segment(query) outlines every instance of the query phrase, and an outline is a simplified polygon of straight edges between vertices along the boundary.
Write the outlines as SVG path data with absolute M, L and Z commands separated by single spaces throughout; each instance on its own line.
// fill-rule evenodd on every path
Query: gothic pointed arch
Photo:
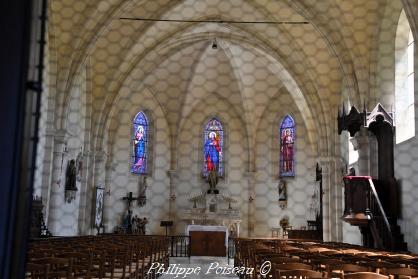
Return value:
M 280 169 L 279 173 L 280 177 L 295 177 L 295 162 L 294 158 L 295 152 L 294 153 L 295 141 L 295 123 L 293 118 L 288 114 L 282 120 L 279 127 L 280 152 Z
M 217 117 L 213 117 L 206 123 L 204 128 L 203 135 L 204 133 L 203 142 L 203 162 L 202 173 L 204 177 L 207 177 L 209 172 L 216 171 L 219 177 L 224 177 L 224 160 L 223 156 L 224 138 L 224 133 L 223 126 Z
M 135 115 L 132 125 L 132 146 L 131 165 L 130 169 L 131 173 L 139 175 L 143 175 L 147 174 L 148 170 L 148 138 L 149 126 L 148 119 L 146 115 L 142 110 Z

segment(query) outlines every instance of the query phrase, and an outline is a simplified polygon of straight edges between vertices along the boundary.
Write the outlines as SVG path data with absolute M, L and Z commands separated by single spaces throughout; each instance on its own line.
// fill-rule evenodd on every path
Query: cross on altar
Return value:
M 123 197 L 123 200 L 127 201 L 128 206 L 128 210 L 131 210 L 131 205 L 132 201 L 138 200 L 138 197 L 133 197 L 132 192 L 129 192 L 126 197 Z

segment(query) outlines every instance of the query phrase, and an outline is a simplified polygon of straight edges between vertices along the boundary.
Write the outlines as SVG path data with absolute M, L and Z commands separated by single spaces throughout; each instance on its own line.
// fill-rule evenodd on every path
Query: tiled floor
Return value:
M 170 258 L 170 264 L 169 269 L 165 266 L 165 271 L 170 274 L 164 274 L 160 279 L 185 278 L 192 279 L 203 278 L 207 279 L 214 278 L 221 279 L 225 278 L 232 279 L 238 278 L 238 276 L 232 274 L 233 264 L 233 259 L 231 259 L 229 265 L 227 258 L 221 257 L 193 257 L 189 258 Z M 159 271 L 163 271 L 162 269 Z

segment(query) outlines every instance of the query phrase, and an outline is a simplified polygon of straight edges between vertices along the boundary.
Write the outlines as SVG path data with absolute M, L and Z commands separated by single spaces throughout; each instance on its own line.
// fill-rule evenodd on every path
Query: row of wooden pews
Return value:
M 274 279 L 285 278 L 332 278 L 362 279 L 409 278 L 418 278 L 418 255 L 408 253 L 402 254 L 379 250 L 374 250 L 359 246 L 341 243 L 329 242 L 321 242 L 290 240 L 234 238 L 235 250 L 234 266 L 239 267 L 254 268 L 254 272 L 249 276 L 240 276 L 243 278 L 270 278 Z M 268 274 L 264 276 L 260 275 L 266 268 L 266 262 L 271 262 L 271 268 Z
M 98 278 L 108 279 L 119 278 L 131 278 L 140 279 L 146 277 L 152 279 L 158 277 L 150 268 L 153 262 L 168 265 L 169 257 L 169 238 L 164 236 L 124 235 L 110 234 L 112 235 L 68 237 L 53 238 L 34 240 L 29 243 L 29 248 L 27 253 L 26 278 L 46 279 L 55 278 L 83 279 Z

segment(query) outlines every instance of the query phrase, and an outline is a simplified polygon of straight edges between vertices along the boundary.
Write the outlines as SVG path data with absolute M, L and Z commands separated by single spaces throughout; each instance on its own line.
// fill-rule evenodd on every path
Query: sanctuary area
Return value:
M 168 265 L 173 258 L 207 256 L 234 260 L 234 266 L 259 269 L 261 264 L 274 256 L 298 259 L 323 277 L 335 275 L 334 270 L 314 261 L 314 253 L 320 254 L 358 266 L 365 266 L 363 256 L 388 262 L 386 266 L 373 262 L 373 268 L 353 270 L 391 275 L 418 276 L 418 238 L 418 138 L 416 134 L 418 81 L 417 68 L 418 4 L 416 0 L 129 0 L 38 0 L 26 9 L 31 21 L 26 44 L 28 65 L 22 72 L 26 78 L 16 114 L 15 152 L 11 160 L 16 179 L 11 183 L 4 202 L 11 229 L 6 234 L 4 250 L 11 262 L 10 273 L 33 278 L 49 272 L 51 278 L 136 278 L 160 276 L 152 267 L 152 262 Z M 409 268 L 410 275 L 382 269 Z M 275 274 L 280 267 L 274 266 L 272 276 L 295 276 Z

